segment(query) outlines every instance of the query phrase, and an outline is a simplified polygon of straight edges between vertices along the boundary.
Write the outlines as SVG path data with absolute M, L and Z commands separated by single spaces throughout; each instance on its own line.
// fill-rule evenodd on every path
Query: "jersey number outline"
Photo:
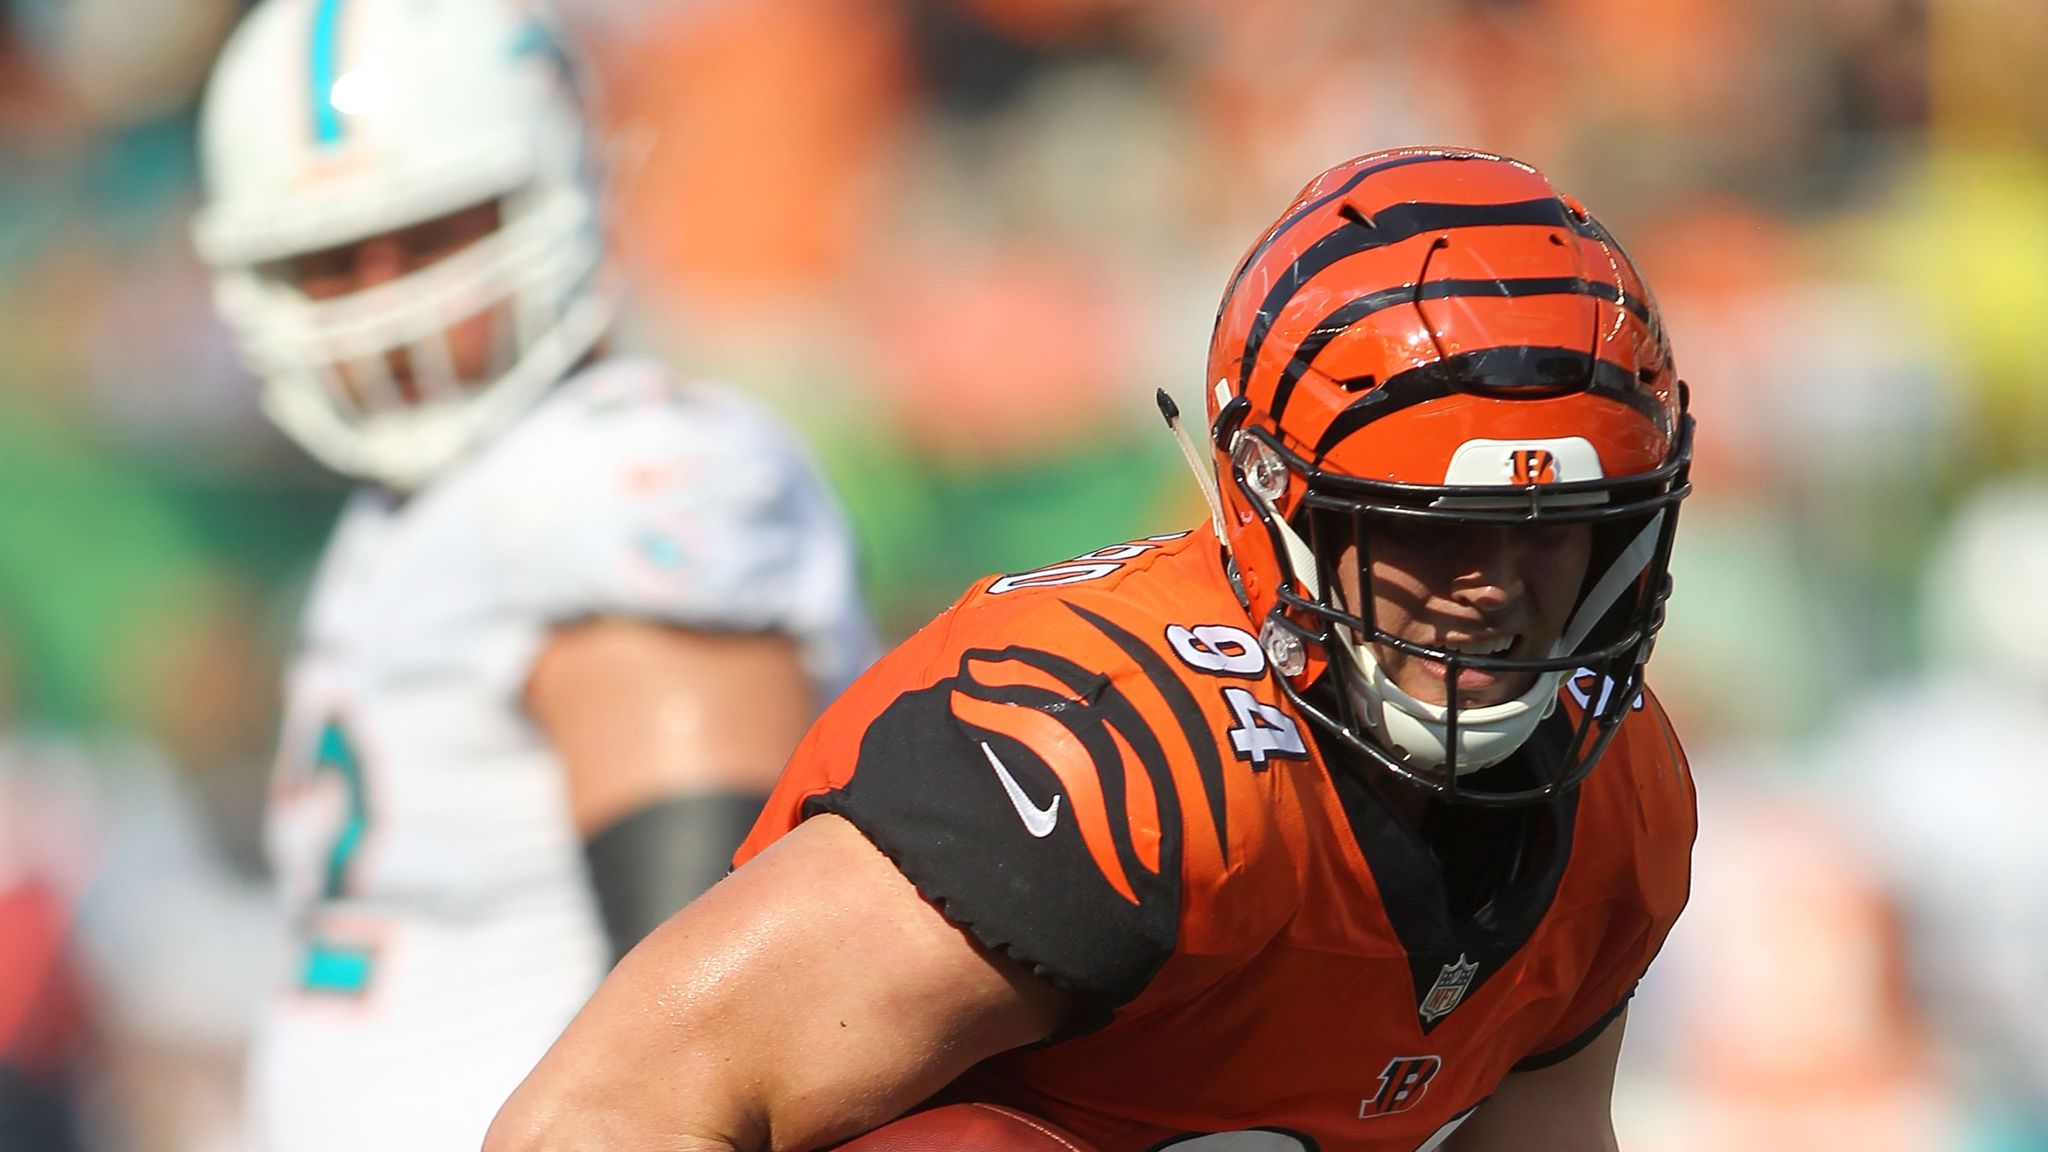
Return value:
M 1256 770 L 1263 770 L 1269 758 L 1308 759 L 1307 746 L 1297 723 L 1277 706 L 1261 701 L 1247 689 L 1232 686 L 1221 691 L 1237 723 L 1227 732 L 1238 758 L 1250 761 Z
M 1269 758 L 1308 759 L 1307 746 L 1297 722 L 1279 707 L 1263 702 L 1245 687 L 1229 686 L 1220 689 L 1235 722 L 1227 733 L 1237 758 L 1251 762 L 1256 772 L 1264 769 Z M 1165 634 L 1170 648 L 1188 666 L 1210 675 L 1255 679 L 1264 678 L 1267 668 L 1266 656 L 1256 637 L 1245 629 L 1223 624 L 1185 626 L 1176 624 L 1168 627 Z
M 1073 585 L 1103 578 L 1120 570 L 1125 563 L 1157 548 L 1160 543 L 1177 540 L 1189 534 L 1188 532 L 1149 537 L 1144 540 L 1107 546 L 1058 564 L 998 578 L 987 587 L 986 595 L 999 595 L 1018 590 Z
M 366 838 L 368 821 L 368 790 L 359 755 L 339 720 L 330 719 L 322 726 L 311 773 L 315 781 L 324 773 L 332 773 L 340 780 L 346 808 L 322 870 L 318 900 L 322 905 L 339 901 L 347 895 L 349 875 Z M 374 948 L 362 942 L 341 939 L 323 932 L 316 912 L 307 940 L 299 984 L 306 992 L 360 997 L 368 990 L 373 972 Z
M 1566 689 L 1581 708 L 1601 713 L 1605 712 L 1617 687 L 1616 682 L 1610 677 L 1603 676 L 1592 669 L 1583 667 L 1574 671 L 1565 681 Z M 1646 706 L 1642 688 L 1639 683 L 1629 706 L 1633 711 L 1642 711 Z M 1597 694 L 1592 684 L 1597 681 Z
M 1243 629 L 1228 625 L 1215 624 L 1190 627 L 1175 624 L 1168 627 L 1165 634 L 1170 647 L 1189 666 L 1209 674 L 1257 679 L 1263 676 L 1266 668 L 1266 657 L 1255 636 Z

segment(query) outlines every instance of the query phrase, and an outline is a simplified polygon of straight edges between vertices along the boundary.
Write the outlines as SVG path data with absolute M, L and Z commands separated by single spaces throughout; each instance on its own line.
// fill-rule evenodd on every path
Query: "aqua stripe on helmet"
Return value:
M 323 146 L 333 145 L 341 139 L 343 128 L 342 117 L 333 102 L 333 89 L 337 78 L 338 56 L 337 48 L 339 15 L 343 0 L 318 0 L 312 23 L 308 76 L 310 85 L 314 136 L 316 143 Z

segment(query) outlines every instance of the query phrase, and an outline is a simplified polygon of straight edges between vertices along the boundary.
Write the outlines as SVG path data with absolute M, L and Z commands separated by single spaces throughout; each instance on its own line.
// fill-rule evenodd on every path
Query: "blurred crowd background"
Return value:
M 1235 258 L 1310 174 L 1355 153 L 1411 142 L 1479 145 L 1535 161 L 1626 240 L 1658 291 L 1702 429 L 1675 569 L 1677 596 L 1652 672 L 1692 749 L 1704 817 L 1693 906 L 1633 1007 L 1617 1114 L 1625 1147 L 1643 1151 L 1830 1149 L 2048 1149 L 2048 839 L 2032 831 L 2048 810 L 2048 124 L 2048 3 L 2011 0 L 566 0 L 604 101 L 614 250 L 636 294 L 627 343 L 765 395 L 807 434 L 860 529 L 869 596 L 887 632 L 900 637 L 976 579 L 1193 521 L 1200 500 L 1151 402 L 1159 386 L 1199 412 L 1208 324 Z M 215 318 L 185 231 L 195 201 L 194 102 L 239 0 L 0 0 L 0 1068 L 0 1078 L 66 1078 L 91 1148 L 238 1150 L 236 1063 L 271 938 L 258 826 L 283 656 L 306 572 L 344 491 L 269 428 Z

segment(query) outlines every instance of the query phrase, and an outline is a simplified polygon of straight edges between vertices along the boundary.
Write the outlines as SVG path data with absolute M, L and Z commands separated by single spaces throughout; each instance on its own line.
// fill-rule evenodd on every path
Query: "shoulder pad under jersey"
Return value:
M 495 445 L 470 475 L 505 572 L 526 608 L 553 622 L 617 614 L 718 631 L 780 631 L 810 638 L 847 630 L 843 621 L 859 614 L 851 544 L 841 516 L 804 452 L 766 411 L 734 394 L 711 386 L 679 384 L 649 361 L 608 361 L 566 382 Z M 864 638 L 847 636 L 840 643 L 864 647 Z

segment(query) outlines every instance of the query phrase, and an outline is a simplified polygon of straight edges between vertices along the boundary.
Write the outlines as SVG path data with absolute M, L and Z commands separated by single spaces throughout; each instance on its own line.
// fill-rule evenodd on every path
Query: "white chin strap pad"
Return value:
M 1339 630 L 1356 670 L 1344 670 L 1345 689 L 1372 738 L 1422 772 L 1438 772 L 1449 760 L 1448 707 L 1425 702 L 1396 686 L 1381 667 L 1372 649 L 1348 629 Z M 1458 709 L 1456 773 L 1461 776 L 1498 764 L 1520 747 L 1554 708 L 1563 671 L 1541 673 L 1520 697 L 1493 705 Z M 1648 564 L 1665 514 L 1661 510 L 1641 529 L 1587 594 L 1551 651 L 1552 656 L 1574 650 Z M 1313 552 L 1287 522 L 1273 515 L 1298 579 L 1313 595 L 1320 596 Z
M 1424 702 L 1396 686 L 1381 668 L 1370 646 L 1360 643 L 1346 629 L 1345 638 L 1359 673 L 1344 675 L 1345 685 L 1357 712 L 1376 740 L 1420 771 L 1439 771 L 1449 759 L 1448 707 Z M 1561 671 L 1539 674 L 1528 691 L 1515 699 L 1488 706 L 1458 709 L 1457 774 L 1461 776 L 1498 764 L 1520 747 L 1555 707 Z

